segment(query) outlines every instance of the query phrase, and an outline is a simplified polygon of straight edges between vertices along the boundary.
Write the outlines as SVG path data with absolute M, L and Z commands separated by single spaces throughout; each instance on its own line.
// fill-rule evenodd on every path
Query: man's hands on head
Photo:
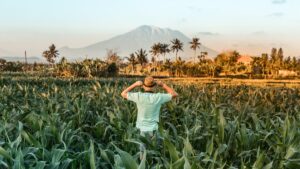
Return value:
M 156 81 L 156 83 L 160 86 L 168 93 L 172 95 L 172 98 L 174 98 L 178 96 L 178 94 L 171 88 L 167 85 L 160 81 Z
M 142 81 L 138 81 L 134 83 L 123 91 L 121 94 L 122 97 L 127 99 L 128 95 L 127 97 L 128 92 L 129 92 L 136 87 L 142 86 L 143 84 L 143 82 Z
M 137 81 L 134 83 L 136 87 L 142 86 L 143 84 L 143 82 L 141 81 Z
M 172 98 L 174 98 L 178 96 L 178 94 L 171 88 L 167 85 L 165 84 L 161 81 L 155 81 L 157 85 L 162 87 L 166 92 L 172 95 Z M 138 87 L 143 86 L 143 82 L 141 81 L 137 81 L 134 83 L 126 89 L 121 93 L 122 97 L 127 99 L 127 96 L 128 92 L 129 92 L 136 87 Z
M 156 84 L 162 87 L 164 84 L 162 81 L 156 81 Z

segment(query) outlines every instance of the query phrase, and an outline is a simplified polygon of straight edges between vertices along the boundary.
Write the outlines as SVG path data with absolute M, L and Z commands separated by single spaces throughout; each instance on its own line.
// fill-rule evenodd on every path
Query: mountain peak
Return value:
M 188 58 L 193 55 L 193 51 L 190 48 L 189 43 L 191 39 L 179 31 L 166 28 L 161 28 L 156 26 L 150 25 L 142 25 L 126 33 L 113 37 L 110 39 L 96 43 L 90 45 L 82 48 L 64 48 L 60 49 L 62 56 L 80 57 L 88 55 L 90 57 L 99 57 L 103 58 L 106 54 L 107 49 L 116 49 L 119 55 L 123 56 L 127 56 L 131 53 L 136 51 L 142 48 L 150 51 L 151 46 L 155 43 L 165 43 L 170 44 L 170 41 L 176 38 L 180 40 L 180 41 L 184 43 L 184 51 L 179 54 L 184 58 Z M 210 56 L 215 56 L 216 52 L 215 51 L 205 47 L 206 46 L 201 46 L 201 51 L 207 51 Z
M 148 30 L 161 30 L 162 28 L 152 25 L 142 25 L 138 27 L 135 29 Z
M 180 31 L 176 31 L 168 28 L 163 28 L 151 25 L 142 25 L 138 27 L 134 30 L 132 31 L 139 31 L 144 33 L 159 34 L 165 34 L 168 33 L 166 34 L 170 33 L 169 34 L 173 32 L 178 32 Z

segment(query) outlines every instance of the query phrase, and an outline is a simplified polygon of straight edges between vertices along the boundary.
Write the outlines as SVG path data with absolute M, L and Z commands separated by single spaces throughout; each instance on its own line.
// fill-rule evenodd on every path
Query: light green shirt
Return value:
M 171 100 L 172 99 L 172 95 L 171 94 L 159 93 L 152 93 L 132 92 L 128 92 L 127 99 L 132 101 L 136 103 L 138 111 L 136 125 L 136 127 L 142 131 L 150 131 L 157 130 L 158 128 L 159 117 L 161 105 Z

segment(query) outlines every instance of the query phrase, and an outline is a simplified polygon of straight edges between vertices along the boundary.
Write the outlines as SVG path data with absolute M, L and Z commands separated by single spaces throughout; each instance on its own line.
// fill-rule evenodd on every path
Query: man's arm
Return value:
M 143 84 L 143 82 L 142 81 L 138 81 L 134 83 L 123 91 L 121 94 L 122 97 L 126 99 L 127 99 L 128 92 L 129 92 L 135 88 L 136 87 L 142 86 Z
M 172 95 L 172 98 L 174 98 L 178 96 L 178 94 L 179 93 L 175 92 L 176 91 L 164 83 L 160 81 L 157 81 L 157 84 L 161 86 L 166 92 Z

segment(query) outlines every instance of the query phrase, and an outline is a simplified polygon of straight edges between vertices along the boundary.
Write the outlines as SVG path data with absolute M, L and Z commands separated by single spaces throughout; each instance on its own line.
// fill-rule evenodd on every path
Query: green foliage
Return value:
M 135 79 L 130 80 L 118 78 L 113 81 L 109 79 L 94 80 L 78 79 L 62 79 L 31 77 L 6 77 L 0 79 L 0 168 L 101 168 L 105 169 L 116 168 L 184 168 L 188 169 L 205 168 L 300 168 L 300 133 L 299 129 L 300 95 L 299 88 L 275 87 L 259 87 L 240 85 L 229 86 L 213 84 L 175 84 L 169 82 L 175 89 L 179 93 L 180 97 L 162 107 L 159 131 L 156 136 L 151 139 L 139 136 L 139 131 L 134 127 L 137 113 L 136 108 L 133 103 L 121 98 L 119 93 Z M 146 144 L 146 150 L 140 159 L 139 144 Z M 158 138 L 162 139 L 161 143 L 156 142 Z

